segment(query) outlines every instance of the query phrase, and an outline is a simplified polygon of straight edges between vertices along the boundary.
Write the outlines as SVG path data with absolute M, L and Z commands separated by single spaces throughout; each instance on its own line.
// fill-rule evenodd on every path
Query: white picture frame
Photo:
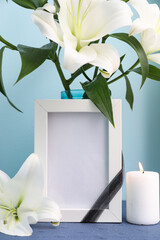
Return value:
M 49 125 L 52 129 L 52 119 L 54 119 L 54 127 L 56 124 L 56 120 L 57 113 L 63 114 L 63 118 L 64 120 L 64 114 L 83 113 L 97 113 L 100 115 L 94 115 L 97 116 L 102 115 L 98 109 L 89 99 L 79 100 L 70 99 L 64 100 L 48 100 L 36 100 L 35 103 L 35 153 L 37 153 L 43 164 L 44 170 L 44 175 L 45 183 L 44 194 L 47 198 L 49 196 L 52 188 L 48 183 L 48 178 L 49 172 L 52 167 L 52 163 L 49 168 L 48 165 L 53 162 L 49 158 L 49 148 L 50 142 L 49 135 Z M 122 168 L 122 139 L 121 106 L 121 100 L 117 99 L 112 100 L 113 112 L 114 116 L 115 128 L 108 122 L 108 131 L 107 129 L 108 138 L 107 136 L 108 142 L 107 150 L 108 158 L 107 170 L 108 176 L 108 183 L 112 181 L 112 180 Z M 115 222 L 117 223 L 122 221 L 122 190 L 120 189 L 111 201 L 108 208 L 104 210 L 96 222 Z M 62 217 L 63 215 L 62 222 L 80 222 L 90 209 L 93 206 L 87 207 L 74 207 L 74 199 L 72 208 L 72 192 L 71 195 L 70 203 L 65 208 L 61 207 Z M 56 135 L 53 141 L 54 142 L 56 141 Z M 57 125 L 59 124 L 59 120 L 57 120 Z M 54 195 L 58 195 L 57 191 Z M 56 130 L 53 131 L 57 134 Z M 51 134 L 52 137 L 54 134 Z M 63 192 L 60 194 L 63 195 Z M 62 197 L 65 198 L 65 195 Z M 56 147 L 57 150 L 57 144 Z

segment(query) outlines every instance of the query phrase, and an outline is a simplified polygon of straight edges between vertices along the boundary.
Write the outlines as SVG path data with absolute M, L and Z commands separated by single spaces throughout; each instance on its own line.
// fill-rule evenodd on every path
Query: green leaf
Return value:
M 111 123 L 114 127 L 114 123 L 112 106 L 110 94 L 110 89 L 109 91 L 108 85 L 105 78 L 100 74 L 95 78 L 95 80 L 91 82 L 89 82 L 81 83 L 81 84 L 87 95 L 90 99 L 105 116 Z
M 12 1 L 21 6 L 25 8 L 31 9 L 35 9 L 39 7 L 43 7 L 42 6 L 49 1 L 46 0 L 12 0 Z
M 123 60 L 126 55 L 127 54 L 125 54 L 121 56 L 120 58 L 120 62 L 121 64 Z
M 22 111 L 20 110 L 11 102 L 6 93 L 5 88 L 3 83 L 2 72 L 2 62 L 4 50 L 6 47 L 7 46 L 5 46 L 1 48 L 0 51 L 0 91 L 7 99 L 11 106 L 20 112 Z
M 127 76 L 127 75 L 124 76 L 126 83 L 126 97 L 125 95 L 126 100 L 129 104 L 131 109 L 133 109 L 134 96 L 133 93 L 131 85 L 128 77 Z M 122 73 L 123 75 L 124 71 L 121 63 L 119 69 Z
M 6 98 L 6 94 L 3 82 L 2 75 L 2 63 L 3 55 L 5 47 L 2 47 L 0 50 L 0 91 Z
M 40 48 L 34 48 L 22 45 L 18 45 L 17 48 L 19 52 L 21 57 L 22 65 L 20 73 L 18 78 L 15 84 L 21 80 L 24 77 L 33 71 L 37 68 L 48 58 L 49 54 L 50 54 L 52 58 L 53 58 L 57 48 L 57 44 L 53 42 L 50 43 Z
M 149 69 L 148 78 L 152 79 L 153 80 L 160 81 L 160 69 L 152 65 L 149 65 Z M 134 69 L 130 71 L 132 71 L 141 75 L 142 75 L 142 71 L 141 67 L 137 68 Z
M 142 87 L 148 75 L 149 68 L 147 56 L 146 55 L 143 48 L 139 42 L 136 38 L 125 33 L 115 33 L 117 34 L 113 34 L 109 36 L 116 38 L 125 42 L 131 46 L 136 52 L 139 58 L 140 64 L 141 64 L 142 74 L 142 82 L 141 87 Z
M 129 80 L 127 76 L 125 76 L 126 84 L 126 97 L 125 97 L 127 102 L 129 103 L 131 109 L 133 109 L 134 96 L 133 93 L 131 85 Z

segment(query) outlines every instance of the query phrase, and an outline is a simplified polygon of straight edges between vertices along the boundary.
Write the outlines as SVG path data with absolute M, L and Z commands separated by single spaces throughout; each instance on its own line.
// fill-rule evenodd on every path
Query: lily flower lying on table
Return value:
M 30 224 L 36 223 L 40 220 L 47 220 L 58 224 L 61 218 L 61 214 L 58 206 L 52 201 L 47 198 L 43 198 L 43 170 L 39 159 L 36 154 L 31 154 L 24 163 L 16 175 L 11 179 L 7 174 L 0 170 L 0 232 L 11 235 L 22 236 L 28 236 L 32 234 L 32 230 Z

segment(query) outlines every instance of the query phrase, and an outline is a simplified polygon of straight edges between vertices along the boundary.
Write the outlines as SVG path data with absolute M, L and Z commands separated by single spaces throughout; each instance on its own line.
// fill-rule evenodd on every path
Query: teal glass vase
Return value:
M 75 89 L 67 91 L 62 91 L 61 94 L 61 99 L 88 99 L 88 97 L 83 89 Z

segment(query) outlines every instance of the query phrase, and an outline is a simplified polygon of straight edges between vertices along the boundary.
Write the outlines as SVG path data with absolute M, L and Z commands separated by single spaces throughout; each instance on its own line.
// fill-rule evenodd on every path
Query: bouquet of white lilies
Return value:
M 4 88 L 2 76 L 2 61 L 4 48 L 8 48 L 19 52 L 21 57 L 22 65 L 20 73 L 16 82 L 17 83 L 24 77 L 36 69 L 46 60 L 52 61 L 56 67 L 65 90 L 70 91 L 72 82 L 81 74 L 86 78 L 86 82 L 81 83 L 83 89 L 88 97 L 110 121 L 114 126 L 114 121 L 112 109 L 110 84 L 124 77 L 126 82 L 126 99 L 132 109 L 134 97 L 131 85 L 128 76 L 133 71 L 142 76 L 142 87 L 147 77 L 154 80 L 160 81 L 160 70 L 155 66 L 148 63 L 148 59 L 160 64 L 160 31 L 160 10 L 157 4 L 150 4 L 145 0 L 54 0 L 52 5 L 46 0 L 11 0 L 21 6 L 30 9 L 35 9 L 31 16 L 34 23 L 38 26 L 40 30 L 50 42 L 44 46 L 37 48 L 21 45 L 15 46 L 0 36 L 0 41 L 5 44 L 0 51 L 0 90 L 2 94 L 6 96 L 10 104 L 16 108 L 9 99 Z M 137 61 L 128 69 L 124 71 L 123 60 L 127 55 L 120 56 L 116 48 L 107 42 L 109 38 L 115 38 L 128 44 L 133 48 L 137 55 Z M 117 33 L 118 29 L 125 26 L 129 26 L 129 33 L 123 32 Z M 132 22 L 133 13 L 132 8 L 136 10 L 139 15 L 137 19 Z M 63 72 L 63 68 L 70 71 L 71 75 L 67 80 Z M 92 79 L 87 73 L 87 70 L 93 68 L 93 75 Z M 140 42 L 132 35 L 140 33 L 141 38 Z M 60 54 L 63 54 L 62 64 L 60 64 Z M 120 73 L 114 77 L 115 72 Z

